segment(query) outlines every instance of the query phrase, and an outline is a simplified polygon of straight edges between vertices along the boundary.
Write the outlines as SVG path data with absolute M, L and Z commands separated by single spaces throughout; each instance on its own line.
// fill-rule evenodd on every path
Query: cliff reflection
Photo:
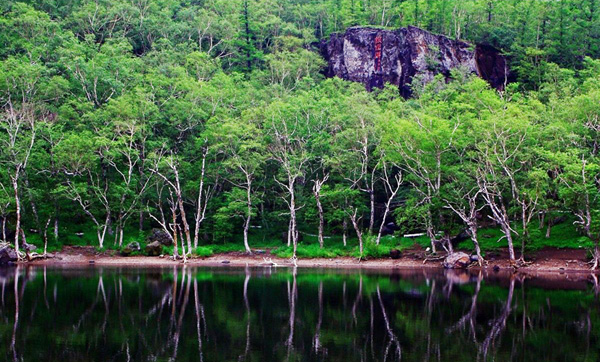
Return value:
M 50 269 L 19 266 L 0 270 L 1 301 L 0 322 L 1 352 L 6 360 L 181 360 L 200 361 L 227 360 L 250 361 L 274 360 L 305 361 L 337 360 L 358 361 L 431 361 L 446 360 L 471 361 L 512 360 L 528 361 L 561 360 L 597 360 L 600 318 L 594 279 L 544 281 L 511 275 L 499 276 L 480 273 L 400 272 L 379 272 L 288 269 L 200 269 L 187 267 L 143 270 L 114 268 Z

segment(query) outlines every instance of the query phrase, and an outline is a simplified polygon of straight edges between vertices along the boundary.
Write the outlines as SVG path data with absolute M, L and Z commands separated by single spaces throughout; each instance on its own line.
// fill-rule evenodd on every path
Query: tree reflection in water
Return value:
M 469 361 L 513 360 L 528 361 L 577 360 L 599 360 L 600 315 L 595 279 L 560 275 L 550 282 L 511 275 L 501 276 L 479 272 L 396 271 L 380 272 L 353 270 L 262 269 L 244 268 L 198 269 L 187 266 L 159 269 L 96 268 L 74 269 L 53 269 L 18 266 L 0 270 L 1 301 L 0 322 L 1 352 L 6 360 L 155 360 L 200 361 L 227 360 L 250 361 L 274 360 L 307 361 L 335 360 L 352 361 L 427 361 L 446 360 Z

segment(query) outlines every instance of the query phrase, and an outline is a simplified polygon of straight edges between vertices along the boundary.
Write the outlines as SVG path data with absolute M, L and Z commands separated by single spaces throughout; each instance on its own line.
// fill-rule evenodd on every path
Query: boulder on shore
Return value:
M 154 241 L 146 245 L 145 250 L 146 254 L 149 256 L 157 256 L 161 255 L 162 251 L 163 244 L 162 244 L 158 241 Z
M 37 249 L 37 248 L 35 245 L 31 244 L 26 243 L 26 242 L 21 245 L 22 250 L 27 253 L 31 252 Z
M 163 245 L 165 246 L 169 246 L 173 244 L 172 236 L 162 229 L 155 228 L 153 229 L 152 229 L 150 234 L 147 239 L 147 243 L 150 244 L 154 242 L 158 242 Z
M 132 254 L 134 252 L 138 252 L 142 249 L 141 248 L 140 244 L 136 241 L 130 243 L 121 251 L 121 255 L 124 256 L 128 256 Z
M 397 249 L 391 249 L 389 253 L 391 258 L 394 259 L 400 259 L 401 255 L 402 255 L 401 251 Z
M 444 268 L 449 269 L 464 269 L 468 267 L 471 263 L 471 259 L 469 255 L 463 252 L 455 252 L 448 255 L 442 264 Z
M 6 242 L 2 242 L 1 244 L 0 242 L 0 265 L 6 265 L 12 262 L 13 262 L 17 261 L 18 257 L 16 252 L 12 246 L 12 245 Z

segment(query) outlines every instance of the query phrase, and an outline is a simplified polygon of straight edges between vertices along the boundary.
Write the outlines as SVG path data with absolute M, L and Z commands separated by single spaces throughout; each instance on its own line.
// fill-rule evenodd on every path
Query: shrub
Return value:
M 209 257 L 213 255 L 214 253 L 213 248 L 208 246 L 200 246 L 195 249 L 194 250 L 193 254 L 202 257 Z

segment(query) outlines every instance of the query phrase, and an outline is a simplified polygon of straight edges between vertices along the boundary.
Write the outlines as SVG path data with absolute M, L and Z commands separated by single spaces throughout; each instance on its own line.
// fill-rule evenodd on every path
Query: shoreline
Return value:
M 247 255 L 239 252 L 233 252 L 217 254 L 209 257 L 192 257 L 184 264 L 182 260 L 174 260 L 169 256 L 160 257 L 111 255 L 107 253 L 100 253 L 89 247 L 69 247 L 55 253 L 49 258 L 18 263 L 22 265 L 73 266 L 155 267 L 178 266 L 207 267 L 265 267 L 286 268 L 294 266 L 289 259 L 280 258 L 268 253 Z M 546 249 L 538 252 L 529 265 L 516 269 L 512 268 L 507 258 L 500 253 L 487 260 L 487 264 L 482 267 L 474 266 L 467 269 L 455 269 L 488 274 L 503 273 L 536 276 L 543 274 L 596 275 L 600 272 L 591 270 L 581 250 L 567 249 Z M 349 257 L 297 259 L 297 267 L 303 268 L 398 270 L 444 270 L 441 264 L 441 260 L 424 262 L 423 259 L 409 254 L 398 259 L 382 258 L 364 260 L 359 262 L 356 258 Z

